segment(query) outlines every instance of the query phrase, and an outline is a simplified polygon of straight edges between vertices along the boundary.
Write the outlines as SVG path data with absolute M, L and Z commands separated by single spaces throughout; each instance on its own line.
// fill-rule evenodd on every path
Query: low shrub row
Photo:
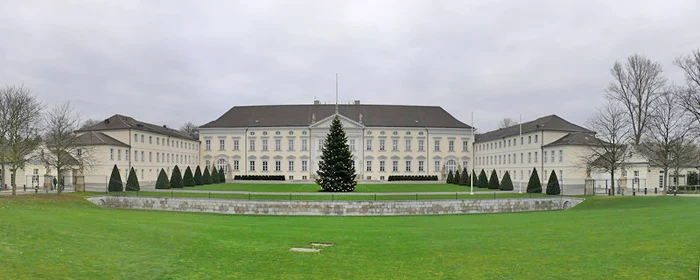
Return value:
M 434 175 L 390 175 L 392 176 L 388 176 L 388 181 L 438 181 L 438 176 Z
M 286 176 L 282 175 L 236 175 L 235 177 L 234 175 L 234 180 L 252 180 L 271 181 L 284 181 Z

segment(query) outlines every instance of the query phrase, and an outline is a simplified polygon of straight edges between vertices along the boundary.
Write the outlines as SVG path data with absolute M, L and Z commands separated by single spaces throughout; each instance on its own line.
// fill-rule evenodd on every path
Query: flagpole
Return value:
M 336 73 L 336 92 L 335 113 L 337 116 L 338 112 L 338 73 Z
M 519 134 L 522 139 L 522 114 L 520 114 L 519 121 Z M 519 181 L 519 193 L 522 193 L 522 175 L 521 178 Z M 517 158 L 516 161 L 517 163 Z M 517 139 L 516 140 L 517 142 Z M 516 155 L 517 157 L 517 154 Z M 522 173 L 522 170 L 521 171 Z
M 470 174 L 470 180 L 471 178 L 470 187 L 470 195 L 474 195 L 473 189 L 474 177 L 473 179 L 474 170 L 475 158 L 472 158 L 472 174 Z M 472 135 L 473 139 L 472 143 L 476 142 L 475 141 L 474 126 L 474 117 L 473 110 L 471 116 Z M 473 156 L 475 152 L 474 150 L 476 145 L 472 145 L 473 151 L 472 149 Z

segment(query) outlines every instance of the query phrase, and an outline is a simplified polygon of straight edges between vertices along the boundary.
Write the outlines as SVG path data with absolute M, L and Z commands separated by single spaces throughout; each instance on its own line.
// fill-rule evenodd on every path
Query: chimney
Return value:
M 320 103 L 320 101 L 318 100 L 314 100 L 314 105 L 319 105 Z
M 354 105 L 360 105 L 360 100 L 354 100 Z

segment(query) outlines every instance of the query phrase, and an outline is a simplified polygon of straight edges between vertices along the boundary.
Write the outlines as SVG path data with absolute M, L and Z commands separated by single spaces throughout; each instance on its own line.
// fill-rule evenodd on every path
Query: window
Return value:
M 224 139 L 220 139 L 219 142 L 219 149 L 220 151 L 224 151 L 225 149 L 225 141 Z
M 268 141 L 267 139 L 263 139 L 262 142 L 262 151 L 267 151 L 268 149 Z
M 535 135 L 535 141 L 533 142 L 538 143 L 538 135 Z
M 366 149 L 367 151 L 371 151 L 372 149 L 372 141 L 371 139 L 367 139 L 366 142 Z
M 418 140 L 418 151 L 420 152 L 424 151 L 424 140 Z
M 502 148 L 502 142 L 499 141 L 498 144 L 498 148 Z
M 262 171 L 266 172 L 267 170 L 268 172 L 268 163 L 265 159 L 263 162 L 262 160 Z
M 281 161 L 277 160 L 276 162 L 275 160 L 275 171 L 281 171 Z
M 303 173 L 304 171 L 305 173 L 308 169 L 308 162 L 306 160 L 302 160 L 301 163 Z
M 144 143 L 145 143 L 144 139 L 144 135 L 143 134 L 139 137 L 141 137 L 141 142 Z
M 534 162 L 537 163 L 538 161 L 538 152 L 534 152 Z
M 659 175 L 659 188 L 663 188 L 664 175 L 663 177 L 663 175 Z
M 152 136 L 149 136 L 149 144 L 152 144 Z
M 524 163 L 524 153 L 521 153 L 521 158 L 520 156 L 521 161 L 520 159 L 521 164 Z
M 382 172 L 385 172 L 385 162 L 386 161 L 382 160 L 380 162 L 380 170 L 378 171 Z
M 288 139 L 288 150 L 290 151 L 294 151 L 294 139 Z
M 531 163 L 532 156 L 531 158 L 531 152 L 529 152 L 528 155 L 528 163 Z
M 392 151 L 398 151 L 398 140 L 394 139 L 393 141 L 392 139 Z
M 145 162 L 145 160 L 144 151 L 141 151 L 140 157 L 141 155 L 141 160 Z
M 368 161 L 370 160 L 366 161 L 366 170 L 367 172 L 371 172 L 372 170 L 372 161 Z
M 523 180 L 524 177 L 523 172 L 521 169 L 520 174 L 520 180 Z
M 351 164 L 352 168 L 355 169 L 355 161 L 352 161 Z
M 463 146 L 462 151 L 464 152 L 468 151 L 468 141 L 463 141 Z
M 559 162 L 563 162 L 563 150 L 559 150 Z
M 302 145 L 301 150 L 303 151 L 307 151 L 308 141 L 307 139 L 302 139 Z
M 561 181 L 563 180 L 563 170 L 559 170 L 559 179 L 558 177 L 559 181 Z
M 446 161 L 446 172 L 451 172 L 449 171 L 455 172 L 457 169 L 457 162 L 455 160 L 449 159 L 451 160 Z
M 511 162 L 511 155 L 509 154 L 507 158 L 507 163 L 510 164 Z
M 454 150 L 454 140 L 449 140 L 448 143 L 448 150 L 451 152 L 455 151 Z
M 167 155 L 164 153 L 162 154 L 161 155 L 161 160 L 164 164 L 166 161 L 165 156 Z
M 379 149 L 380 151 L 384 151 L 385 149 L 385 141 L 384 139 L 380 139 L 379 142 Z
M 350 139 L 349 142 L 349 148 L 351 151 L 355 151 L 355 141 L 354 139 Z
M 528 144 L 531 144 L 532 142 L 532 136 L 528 136 Z
M 546 163 L 547 163 L 547 159 L 548 157 L 547 153 L 549 152 L 545 151 L 542 153 L 544 153 L 543 156 L 543 162 Z
M 521 139 L 521 145 L 525 144 L 524 143 L 524 137 L 521 137 L 520 141 Z
M 228 165 L 225 159 L 221 158 L 217 160 L 217 166 L 218 170 L 223 170 L 225 174 L 226 173 L 228 172 Z
M 238 139 L 234 139 L 233 142 L 233 149 L 234 151 L 238 151 L 239 149 L 239 141 Z
M 435 140 L 434 143 L 434 151 L 439 151 L 440 149 L 440 140 Z
M 156 154 L 156 161 L 159 162 L 160 162 L 160 154 L 158 151 Z
M 543 172 L 543 177 L 541 178 L 549 178 L 549 176 L 546 176 L 547 172 L 546 168 Z
M 554 163 L 555 161 L 555 151 L 551 151 L 551 162 Z
M 399 161 L 395 160 L 393 161 L 392 162 L 392 171 L 394 172 L 398 172 L 398 162 Z
M 440 161 L 438 160 L 437 159 L 434 163 L 434 172 L 439 172 L 440 170 Z
M 205 149 L 206 151 L 210 151 L 211 149 L 211 140 L 205 140 Z
M 249 171 L 255 171 L 255 161 L 253 160 L 252 159 L 249 163 Z
M 281 151 L 281 139 L 275 139 L 275 151 Z
M 513 146 L 517 146 L 517 138 L 516 138 L 514 139 L 513 140 Z
M 137 162 L 138 162 L 138 151 L 134 151 L 134 161 Z
M 138 142 L 138 134 L 135 133 L 134 136 L 134 142 Z
M 156 140 L 157 145 L 160 145 L 160 138 L 158 137 L 156 138 L 157 142 Z
M 509 139 L 508 142 L 508 147 L 512 146 L 511 145 L 511 139 Z
M 249 150 L 251 151 L 255 151 L 255 141 L 256 140 L 252 139 L 250 140 L 249 141 Z
M 405 151 L 411 151 L 412 141 L 413 140 L 407 139 L 405 141 Z
M 405 164 L 406 164 L 405 168 L 406 172 L 411 172 L 411 161 L 406 161 Z
M 420 160 L 418 162 L 418 170 L 419 172 L 423 172 L 424 170 L 424 161 Z
M 233 170 L 235 171 L 239 171 L 239 160 L 234 160 L 233 163 Z
M 318 149 L 320 152 L 323 148 L 324 139 L 323 141 L 323 139 L 318 139 Z
M 112 147 L 110 150 L 110 160 L 114 160 L 114 150 Z

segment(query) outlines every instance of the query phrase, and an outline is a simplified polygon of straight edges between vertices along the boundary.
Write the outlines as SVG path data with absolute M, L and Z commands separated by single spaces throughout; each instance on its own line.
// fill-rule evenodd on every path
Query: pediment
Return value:
M 333 120 L 336 116 L 339 118 L 343 128 L 361 128 L 365 127 L 361 124 L 352 120 L 352 119 L 346 117 L 340 114 L 334 115 L 336 114 L 334 114 L 313 124 L 308 127 L 313 128 L 330 128 L 331 125 Z

